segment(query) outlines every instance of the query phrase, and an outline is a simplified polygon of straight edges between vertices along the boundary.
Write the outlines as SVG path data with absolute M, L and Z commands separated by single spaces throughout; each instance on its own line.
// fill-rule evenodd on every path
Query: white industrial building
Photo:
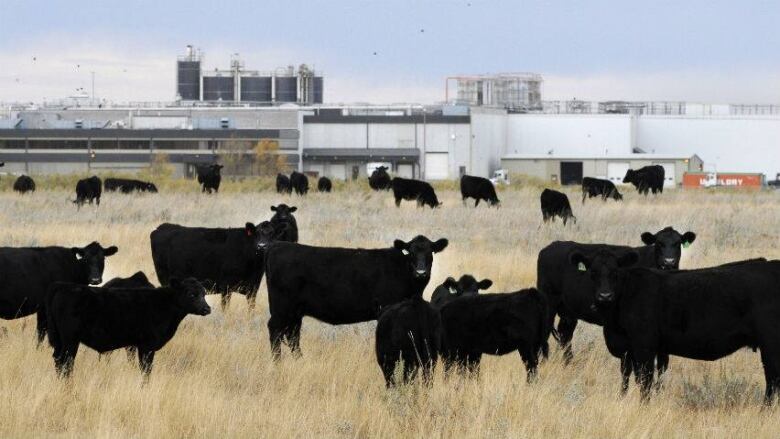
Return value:
M 697 157 L 696 166 L 723 172 L 760 172 L 772 177 L 780 170 L 780 106 L 705 105 L 680 103 L 592 103 L 574 101 L 558 103 L 545 102 L 540 111 L 516 113 L 506 109 L 475 106 L 296 106 L 267 107 L 233 104 L 197 105 L 185 106 L 181 104 L 89 105 L 6 106 L 0 116 L 0 161 L 6 161 L 5 172 L 19 173 L 84 172 L 91 169 L 130 169 L 148 166 L 155 154 L 167 154 L 182 174 L 191 175 L 191 165 L 219 160 L 228 142 L 275 140 L 291 167 L 344 180 L 366 175 L 368 164 L 387 163 L 397 175 L 433 180 L 458 178 L 463 173 L 486 176 L 513 160 L 546 158 L 562 162 L 597 160 L 630 163 L 643 157 L 677 161 Z M 603 176 L 604 172 L 591 168 L 583 165 L 583 176 Z

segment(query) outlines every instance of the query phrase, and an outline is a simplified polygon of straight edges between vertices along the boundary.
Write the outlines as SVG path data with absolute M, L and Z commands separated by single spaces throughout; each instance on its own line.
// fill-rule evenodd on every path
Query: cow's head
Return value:
M 490 288 L 493 283 L 490 279 L 484 279 L 478 282 L 472 275 L 464 274 L 457 281 L 452 277 L 448 277 L 434 292 L 431 301 L 434 305 L 440 306 L 454 298 L 466 296 L 477 296 L 480 290 L 484 290 Z
M 174 292 L 176 296 L 176 305 L 181 311 L 187 314 L 194 314 L 204 316 L 210 314 L 211 309 L 205 299 L 206 291 L 202 285 L 196 279 L 192 278 L 181 279 L 175 278 L 170 278 L 170 287 Z
M 215 176 L 216 175 L 220 175 L 220 173 L 221 169 L 225 166 L 218 164 L 213 164 L 212 166 L 211 164 L 211 169 Z
M 572 252 L 569 257 L 570 263 L 576 267 L 583 275 L 588 275 L 595 286 L 594 291 L 594 303 L 599 304 L 613 302 L 616 298 L 616 289 L 618 281 L 619 269 L 633 266 L 638 261 L 639 257 L 638 253 L 633 250 L 621 253 L 616 253 L 606 250 L 601 250 L 589 257 L 588 257 L 577 251 Z
M 616 187 L 612 190 L 611 197 L 616 201 L 622 201 L 623 199 L 622 193 L 621 195 Z
M 102 283 L 102 278 L 105 262 L 105 258 L 116 254 L 118 249 L 115 245 L 104 249 L 98 242 L 93 242 L 83 248 L 73 247 L 71 250 L 77 259 L 82 271 L 83 278 L 83 282 L 90 285 L 97 285 Z
M 419 235 L 407 243 L 399 239 L 394 241 L 394 248 L 403 254 L 415 278 L 429 278 L 431 271 L 433 260 L 433 253 L 438 253 L 445 249 L 448 244 L 448 240 L 443 238 L 433 242 L 424 236 Z
M 662 230 L 654 234 L 646 232 L 641 235 L 641 239 L 646 245 L 650 245 L 654 247 L 655 268 L 665 269 L 678 269 L 681 255 L 682 247 L 688 247 L 696 238 L 695 233 L 688 231 L 682 235 L 671 227 L 667 227 Z
M 256 226 L 250 222 L 245 223 L 245 233 L 249 243 L 256 254 L 260 255 L 270 244 L 276 240 L 276 231 L 273 225 L 268 221 L 264 221 Z
M 628 170 L 627 170 L 626 174 L 623 180 L 623 183 L 631 183 L 635 181 L 636 174 L 635 170 L 630 169 Z
M 158 191 L 158 190 L 155 184 L 151 183 L 146 183 L 146 190 L 152 193 L 157 193 Z
M 271 206 L 271 211 L 275 212 L 274 217 L 279 220 L 286 221 L 291 220 L 289 219 L 295 217 L 291 214 L 297 211 L 297 206 L 289 206 L 285 204 L 280 204 L 276 206 Z

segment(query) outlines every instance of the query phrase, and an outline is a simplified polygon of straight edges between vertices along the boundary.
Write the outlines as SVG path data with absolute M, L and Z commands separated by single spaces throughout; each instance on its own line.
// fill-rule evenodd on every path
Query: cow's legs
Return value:
M 582 195 L 582 204 L 586 203 L 585 202 L 585 201 L 587 194 L 585 190 L 583 190 Z
M 480 198 L 476 198 L 475 204 L 474 207 L 476 208 L 478 205 L 480 201 Z
M 535 380 L 537 375 L 538 357 L 538 353 L 535 349 L 526 347 L 518 349 L 518 353 L 519 353 L 524 364 L 526 368 L 527 374 L 527 382 L 531 383 Z
M 285 331 L 285 337 L 293 355 L 297 358 L 300 358 L 302 355 L 300 347 L 300 334 L 302 323 L 302 317 L 298 317 L 296 321 L 292 324 L 287 327 Z
M 557 329 L 559 336 L 559 343 L 563 350 L 564 363 L 568 365 L 572 361 L 573 357 L 571 345 L 571 342 L 573 338 L 573 334 L 578 322 L 577 318 L 573 318 L 559 314 L 559 320 Z
M 268 322 L 269 336 L 272 355 L 272 359 L 275 361 L 279 361 L 281 354 L 281 344 L 283 340 L 285 324 L 277 317 L 272 314 Z
M 147 350 L 139 348 L 138 351 L 139 366 L 141 370 L 147 378 L 150 374 L 152 369 L 152 365 L 155 353 L 155 352 L 151 350 Z
M 620 359 L 620 368 L 622 377 L 621 390 L 621 395 L 625 395 L 628 389 L 629 384 L 630 376 L 632 372 L 632 360 L 629 353 L 625 353 Z
M 37 346 L 39 349 L 46 335 L 47 329 L 47 318 L 44 312 L 40 310 L 37 312 L 36 319 Z
M 778 355 L 771 349 L 766 348 L 766 346 L 761 346 L 760 350 L 762 363 L 764 370 L 766 385 L 764 404 L 768 406 L 773 404 L 778 395 L 778 391 L 780 391 L 780 355 Z
M 78 351 L 79 345 L 79 341 L 73 342 L 71 341 L 62 343 L 58 348 L 55 348 L 53 355 L 55 363 L 55 367 L 59 376 L 63 378 L 67 378 L 71 375 L 75 358 Z
M 396 197 L 395 202 L 396 207 L 400 207 L 401 201 L 401 199 Z
M 660 389 L 661 379 L 662 375 L 665 373 L 668 368 L 669 360 L 669 355 L 664 353 L 659 353 L 657 356 L 656 361 L 657 379 L 656 384 L 657 390 Z
M 640 386 L 640 393 L 642 401 L 647 401 L 650 395 L 650 391 L 653 383 L 653 378 L 654 368 L 653 362 L 656 356 L 648 350 L 640 350 L 630 354 L 632 358 L 632 364 L 637 384 Z

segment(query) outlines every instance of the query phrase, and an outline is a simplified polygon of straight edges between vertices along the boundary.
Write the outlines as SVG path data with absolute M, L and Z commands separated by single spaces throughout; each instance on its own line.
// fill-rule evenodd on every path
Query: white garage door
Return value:
M 656 163 L 664 168 L 665 179 L 664 183 L 664 187 L 676 187 L 676 182 L 675 178 L 676 174 L 676 168 L 674 163 Z
M 346 180 L 346 164 L 341 164 L 331 163 L 329 166 L 329 177 L 335 179 Z
M 425 158 L 425 179 L 430 180 L 441 180 L 449 178 L 449 168 L 448 153 L 426 153 Z
M 413 165 L 411 164 L 399 164 L 397 168 L 397 174 L 399 177 L 406 178 L 410 178 L 408 179 L 414 178 L 413 171 Z
M 607 167 L 607 179 L 615 184 L 622 184 L 622 181 L 626 174 L 629 168 L 629 162 L 608 162 Z

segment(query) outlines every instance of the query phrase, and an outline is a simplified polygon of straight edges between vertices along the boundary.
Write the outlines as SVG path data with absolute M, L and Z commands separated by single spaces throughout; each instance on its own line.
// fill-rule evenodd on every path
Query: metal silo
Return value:
M 268 76 L 241 76 L 241 94 L 240 101 L 270 103 L 272 100 L 272 78 Z
M 181 100 L 200 100 L 200 95 L 201 58 L 199 52 L 193 50 L 193 46 L 187 45 L 185 56 L 180 56 L 177 61 L 177 93 Z
M 313 88 L 313 97 L 311 103 L 318 104 L 323 103 L 324 83 L 323 77 L 319 76 L 320 77 L 314 77 L 312 82 Z
M 276 102 L 297 102 L 297 77 L 293 76 L 277 76 L 275 79 L 275 90 L 276 94 L 275 99 Z
M 216 76 L 207 76 L 203 78 L 203 100 L 210 101 L 215 101 L 219 100 L 226 101 L 234 101 L 234 77 Z

